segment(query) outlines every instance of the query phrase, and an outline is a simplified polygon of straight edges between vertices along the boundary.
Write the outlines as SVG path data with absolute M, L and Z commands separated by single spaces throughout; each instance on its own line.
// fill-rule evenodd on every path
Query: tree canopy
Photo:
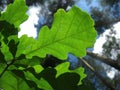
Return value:
M 120 57 L 119 50 L 119 38 L 116 38 L 116 33 L 113 26 L 116 22 L 120 21 L 120 12 L 119 8 L 120 8 L 119 0 L 100 0 L 96 1 L 88 0 L 22 0 L 21 3 L 17 0 L 0 0 L 0 10 L 5 10 L 0 12 L 0 17 L 1 15 L 0 22 L 0 35 L 1 39 L 0 44 L 0 59 L 0 68 L 1 76 L 8 77 L 2 80 L 2 82 L 10 77 L 15 80 L 17 78 L 14 76 L 23 80 L 23 85 L 29 86 L 25 90 L 34 84 L 35 89 L 43 88 L 37 84 L 44 81 L 45 85 L 41 84 L 44 88 L 49 90 L 53 88 L 59 90 L 58 87 L 63 90 L 64 86 L 54 85 L 55 83 L 64 82 L 62 79 L 66 77 L 67 81 L 69 79 L 67 77 L 72 76 L 74 77 L 73 81 L 78 90 L 83 88 L 87 90 L 91 88 L 94 89 L 90 86 L 94 86 L 96 90 L 102 89 L 106 89 L 119 90 L 120 83 L 119 72 L 120 68 L 119 55 Z M 41 8 L 38 15 L 39 18 L 38 25 L 36 25 L 38 32 L 38 38 L 34 39 L 25 35 L 18 39 L 18 31 L 20 31 L 19 25 L 28 19 L 28 15 L 27 17 L 26 12 L 31 5 Z M 109 35 L 106 36 L 106 41 L 103 46 L 103 50 L 101 55 L 92 52 L 90 51 L 94 49 L 87 49 L 87 54 L 85 49 L 89 47 L 93 47 L 93 43 L 96 41 L 90 38 L 96 37 L 96 33 L 92 35 L 94 26 L 98 34 L 98 38 L 102 36 L 106 29 L 110 29 Z M 90 11 L 89 15 L 77 7 L 71 5 L 73 5 L 80 2 L 84 4 L 79 4 L 84 6 L 86 2 L 87 7 Z M 76 72 L 84 71 L 84 69 L 87 76 L 83 81 L 82 86 L 78 85 L 78 79 L 81 80 L 79 76 L 81 75 Z M 106 75 L 111 72 L 115 72 L 114 77 L 111 79 Z M 64 84 L 65 86 L 74 84 L 65 82 Z M 92 6 L 93 2 L 98 4 L 98 6 Z M 56 77 L 58 71 L 62 75 Z M 37 81 L 41 79 L 37 77 L 42 77 L 42 81 Z M 66 87 L 68 90 L 70 88 L 74 90 L 72 87 Z M 49 78 L 46 76 L 51 73 Z M 88 29 L 91 24 L 91 30 Z M 79 68 L 80 66 L 85 67 L 80 69 Z M 1 84 L 3 88 L 5 84 Z M 44 18 L 41 22 L 41 17 Z M 31 75 L 30 78 L 26 75 Z M 65 70 L 62 68 L 66 66 Z M 68 9 L 74 7 L 74 9 Z M 69 18 L 73 16 L 75 18 Z M 94 21 L 92 19 L 88 19 L 92 17 Z M 80 49 L 80 54 L 78 55 L 79 51 Z M 74 72 L 76 74 L 70 74 Z M 7 10 L 5 9 L 7 5 Z M 80 11 L 82 13 L 77 13 Z M 50 76 L 52 78 L 50 81 Z M 26 1 L 26 3 L 22 2 Z M 78 69 L 75 71 L 74 69 Z M 59 67 L 60 69 L 56 68 Z M 15 74 L 15 76 L 12 75 Z M 67 34 L 62 34 L 65 33 Z M 71 41 L 73 42 L 68 42 Z
M 66 90 L 66 89 L 73 90 L 78 90 L 80 89 L 82 84 L 82 80 L 86 77 L 86 74 L 84 74 L 84 68 L 82 67 L 77 68 L 73 70 L 69 70 L 70 64 L 70 63 L 66 61 L 52 68 L 52 67 L 45 68 L 42 66 L 42 62 L 43 62 L 47 54 L 53 55 L 53 56 L 63 60 L 67 59 L 68 55 L 68 53 L 71 53 L 78 57 L 82 57 L 86 55 L 86 48 L 91 47 L 92 47 L 95 41 L 96 37 L 96 32 L 94 28 L 94 23 L 91 17 L 86 13 L 80 9 L 78 7 L 74 6 L 67 12 L 62 9 L 59 9 L 54 16 L 54 20 L 50 29 L 46 26 L 42 27 L 39 33 L 38 39 L 35 39 L 26 35 L 21 36 L 23 37 L 18 38 L 19 27 L 21 23 L 22 23 L 26 20 L 28 16 L 26 15 L 27 7 L 24 0 L 15 0 L 13 4 L 9 4 L 7 7 L 6 11 L 1 13 L 0 20 L 0 41 L 0 58 L 0 88 L 4 89 L 5 90 L 16 90 L 20 89 L 25 90 Z

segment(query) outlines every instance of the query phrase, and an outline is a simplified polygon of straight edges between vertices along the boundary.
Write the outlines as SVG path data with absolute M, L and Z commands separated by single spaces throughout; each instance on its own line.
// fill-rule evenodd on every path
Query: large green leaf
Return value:
M 18 46 L 18 49 L 16 57 L 17 57 L 21 54 L 25 54 L 27 58 L 32 58 L 32 56 L 46 57 L 46 54 L 50 54 L 60 59 L 66 59 L 68 55 L 68 53 L 71 53 L 75 55 L 76 56 L 82 57 L 86 55 L 86 48 L 91 47 L 92 47 L 94 42 L 95 42 L 96 36 L 96 32 L 94 28 L 94 23 L 90 16 L 85 12 L 84 12 L 80 9 L 75 6 L 70 10 L 71 11 L 66 12 L 62 9 L 58 10 L 54 17 L 54 21 L 52 25 L 52 28 L 50 29 L 46 26 L 44 26 L 41 30 L 39 34 L 38 40 L 35 40 L 26 36 L 24 36 L 20 38 L 20 42 Z
M 6 11 L 2 13 L 0 17 L 0 21 L 1 21 L 5 20 L 11 24 L 14 24 L 15 26 L 16 27 L 20 27 L 18 26 L 29 17 L 26 15 L 26 10 L 27 12 L 28 8 L 26 5 L 25 0 L 15 0 L 13 4 L 8 5 Z

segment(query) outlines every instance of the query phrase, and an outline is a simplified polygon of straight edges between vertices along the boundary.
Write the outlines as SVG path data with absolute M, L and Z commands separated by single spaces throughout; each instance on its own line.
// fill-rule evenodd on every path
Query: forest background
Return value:
M 96 52 L 99 47 L 100 46 L 96 46 L 87 50 L 87 56 L 83 58 L 87 61 L 86 63 L 83 61 L 82 61 L 72 55 L 69 55 L 69 60 L 71 63 L 71 68 L 73 69 L 77 67 L 81 66 L 85 67 L 86 72 L 85 73 L 87 74 L 87 78 L 84 80 L 84 84 L 88 84 L 94 87 L 95 89 L 96 90 L 106 90 L 112 87 L 114 87 L 118 89 L 116 90 L 120 90 L 120 76 L 119 78 L 120 72 L 120 42 L 119 31 L 120 29 L 118 30 L 115 29 L 115 25 L 119 24 L 120 18 L 120 1 L 118 0 L 73 0 L 30 0 L 26 0 L 27 5 L 29 6 L 29 10 L 28 12 L 34 8 L 36 8 L 37 9 L 35 13 L 38 18 L 38 21 L 33 22 L 33 26 L 36 28 L 36 32 L 38 33 L 41 27 L 45 25 L 47 25 L 50 27 L 53 20 L 53 16 L 56 11 L 60 8 L 62 8 L 67 11 L 70 8 L 74 5 L 76 5 L 87 12 L 91 15 L 95 22 L 95 27 L 98 33 L 97 43 L 101 44 L 102 42 L 102 47 L 99 53 L 98 51 L 96 55 Z M 13 2 L 13 0 L 1 0 L 0 3 L 0 9 L 3 11 L 7 5 Z M 54 63 L 60 63 L 56 61 L 54 57 L 48 57 L 52 60 L 50 64 L 46 64 L 46 65 L 55 67 L 54 66 Z M 103 42 L 100 41 L 101 37 L 105 36 L 105 40 L 102 39 Z M 29 15 L 31 14 L 29 13 L 28 13 Z M 37 36 L 38 35 L 34 36 L 37 37 Z M 89 63 L 89 67 L 88 65 Z

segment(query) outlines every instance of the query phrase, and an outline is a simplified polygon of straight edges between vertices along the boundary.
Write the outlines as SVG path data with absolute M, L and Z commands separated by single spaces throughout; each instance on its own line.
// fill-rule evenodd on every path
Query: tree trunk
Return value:
M 107 87 L 111 90 L 116 90 L 116 88 L 107 81 L 105 81 L 107 80 L 103 78 L 91 65 L 85 60 L 81 58 L 80 59 L 91 71 L 95 73 L 95 74 Z
M 91 56 L 91 57 L 95 58 L 100 61 L 104 62 L 106 64 L 111 66 L 120 71 L 120 63 L 116 60 L 111 59 L 106 57 L 107 56 L 104 56 L 90 52 L 91 51 L 87 51 L 87 55 Z

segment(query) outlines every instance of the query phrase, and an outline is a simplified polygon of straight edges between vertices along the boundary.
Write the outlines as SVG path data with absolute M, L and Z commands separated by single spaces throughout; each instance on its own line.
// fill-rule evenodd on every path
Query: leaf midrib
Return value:
M 73 36 L 74 35 L 78 35 L 80 32 L 80 34 L 84 32 L 85 32 L 85 30 L 83 31 L 80 30 L 80 31 L 70 35 L 69 36 L 65 35 L 65 37 L 55 41 L 53 40 L 55 42 L 52 42 L 48 44 L 41 46 L 38 48 L 31 51 L 26 54 L 27 55 L 29 55 L 31 53 L 36 52 L 36 51 L 47 47 L 56 43 L 58 43 L 64 40 Z M 84 18 L 85 17 L 84 15 L 83 19 L 81 20 L 79 25 L 78 28 L 79 29 L 81 25 L 80 25 L 83 20 L 87 19 L 88 18 Z M 70 25 L 67 31 L 71 30 L 69 28 L 72 26 Z M 71 22 L 72 25 L 74 18 L 74 17 L 73 18 Z M 76 15 L 75 13 L 74 15 Z M 80 38 L 79 40 L 81 40 Z M 77 12 L 76 11 L 76 13 L 77 13 Z M 83 41 L 83 40 L 82 39 L 82 41 Z M 88 41 L 87 40 L 87 42 L 88 42 Z M 69 45 L 68 44 L 68 46 L 69 46 Z
M 39 47 L 40 47 L 31 51 L 26 54 L 27 55 L 31 53 L 36 52 L 38 50 L 45 48 L 56 43 L 59 43 L 60 41 L 62 41 L 73 36 L 73 35 L 76 35 L 82 32 L 81 31 L 76 33 L 76 34 L 71 34 L 70 36 L 67 37 L 64 37 L 64 38 L 57 40 L 54 42 Z M 82 31 L 83 32 L 83 31 Z M 80 39 L 79 40 L 80 40 Z

